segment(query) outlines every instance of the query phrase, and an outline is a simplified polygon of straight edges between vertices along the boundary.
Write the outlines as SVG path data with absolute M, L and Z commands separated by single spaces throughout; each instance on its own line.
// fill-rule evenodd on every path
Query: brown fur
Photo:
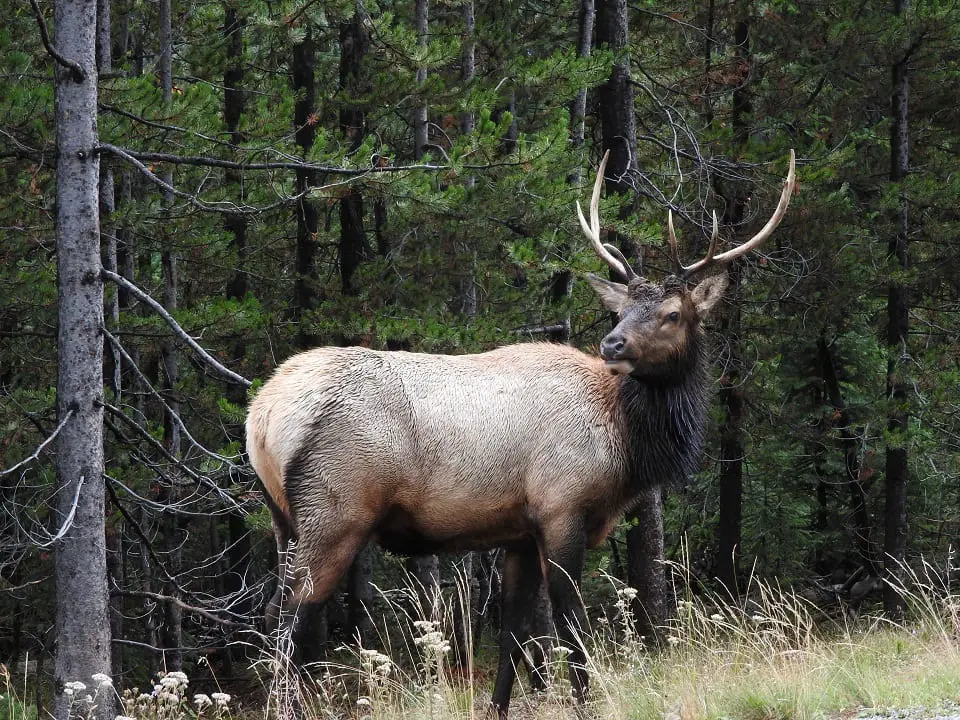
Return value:
M 678 479 L 692 470 L 703 438 L 706 390 L 700 320 L 721 295 L 723 281 L 707 280 L 692 291 L 632 280 L 629 286 L 593 279 L 593 285 L 622 320 L 601 345 L 603 359 L 555 344 L 519 344 L 476 355 L 447 356 L 348 348 L 317 348 L 283 362 L 250 405 L 247 427 L 247 451 L 270 499 L 283 582 L 267 610 L 272 623 L 289 607 L 295 610 L 284 622 L 295 623 L 300 603 L 325 601 L 364 544 L 372 539 L 390 550 L 411 554 L 506 547 L 505 576 L 517 580 L 505 590 L 500 662 L 493 699 L 502 716 L 506 713 L 516 665 L 524 656 L 519 647 L 530 634 L 529 601 L 547 583 L 560 636 L 570 647 L 571 682 L 578 698 L 586 691 L 585 661 L 570 628 L 583 620 L 577 593 L 585 548 L 600 545 L 643 486 Z M 288 552 L 296 539 L 296 556 Z

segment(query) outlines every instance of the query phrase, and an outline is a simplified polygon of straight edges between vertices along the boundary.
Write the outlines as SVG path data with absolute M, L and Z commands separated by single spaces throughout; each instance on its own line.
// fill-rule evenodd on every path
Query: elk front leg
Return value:
M 544 528 L 543 549 L 547 564 L 546 570 L 549 594 L 553 610 L 554 621 L 560 644 L 568 650 L 567 660 L 573 696 L 578 703 L 585 699 L 588 688 L 588 675 L 586 669 L 586 656 L 581 635 L 585 630 L 585 617 L 580 590 L 580 583 L 583 566 L 586 542 L 586 536 L 581 520 L 568 518 Z
M 544 657 L 538 643 L 530 644 L 534 627 L 535 606 L 543 581 L 542 565 L 536 543 L 531 538 L 506 547 L 501 582 L 501 626 L 498 670 L 491 703 L 501 719 L 506 718 L 518 664 L 522 662 L 530 668 L 533 683 L 538 689 L 544 687 Z M 533 652 L 532 659 L 527 657 L 528 650 Z

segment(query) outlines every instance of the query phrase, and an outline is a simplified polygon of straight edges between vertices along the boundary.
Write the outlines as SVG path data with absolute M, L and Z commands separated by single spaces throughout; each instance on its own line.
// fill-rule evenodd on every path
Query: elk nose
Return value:
M 614 335 L 612 334 L 605 337 L 601 343 L 601 356 L 605 359 L 616 359 L 618 355 L 622 352 L 625 346 L 625 339 L 620 335 Z

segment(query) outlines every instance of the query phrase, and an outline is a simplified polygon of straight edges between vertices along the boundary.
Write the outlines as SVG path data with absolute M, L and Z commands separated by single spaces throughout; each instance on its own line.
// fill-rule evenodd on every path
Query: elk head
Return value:
M 586 220 L 578 202 L 577 211 L 582 229 L 596 251 L 623 282 L 610 281 L 589 273 L 588 280 L 608 309 L 617 314 L 619 324 L 601 341 L 600 354 L 613 372 L 649 378 L 665 378 L 681 372 L 692 352 L 696 352 L 702 321 L 722 296 L 727 286 L 727 274 L 709 276 L 691 287 L 689 280 L 693 274 L 714 266 L 722 266 L 758 247 L 773 232 L 786 212 L 795 184 L 795 155 L 791 150 L 789 171 L 777 208 L 763 228 L 749 240 L 726 252 L 716 254 L 719 230 L 716 212 L 713 216 L 713 231 L 706 257 L 688 266 L 681 265 L 671 212 L 668 216 L 668 238 L 677 273 L 658 284 L 637 275 L 618 248 L 600 241 L 599 198 L 609 151 L 604 157 L 598 170 L 590 206 L 590 223 Z

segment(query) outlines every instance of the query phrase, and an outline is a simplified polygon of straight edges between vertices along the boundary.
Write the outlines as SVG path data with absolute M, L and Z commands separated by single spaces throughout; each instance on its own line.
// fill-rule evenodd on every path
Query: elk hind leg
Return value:
M 370 530 L 365 524 L 354 523 L 336 528 L 324 528 L 322 532 L 310 532 L 310 528 L 301 530 L 300 541 L 294 552 L 287 554 L 280 617 L 281 637 L 289 637 L 292 641 L 295 660 L 303 662 L 319 657 L 316 638 L 319 623 L 318 616 L 319 611 L 366 542 Z

